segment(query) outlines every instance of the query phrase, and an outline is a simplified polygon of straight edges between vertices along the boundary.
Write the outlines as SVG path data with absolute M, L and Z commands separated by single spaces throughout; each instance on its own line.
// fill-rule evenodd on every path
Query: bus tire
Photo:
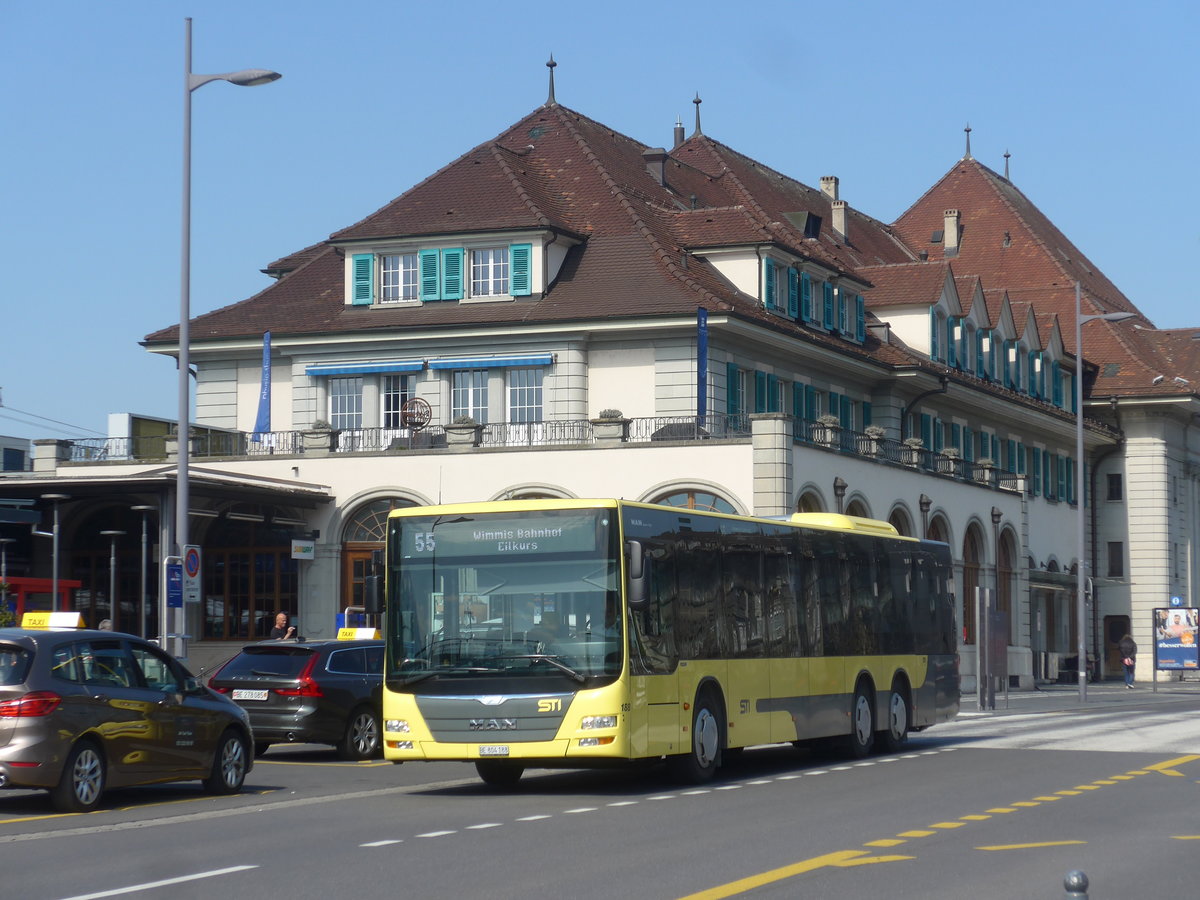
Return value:
M 494 788 L 512 788 L 520 781 L 525 767 L 517 763 L 495 760 L 478 760 L 475 764 L 480 779 L 487 785 Z
M 874 701 L 873 692 L 866 681 L 862 680 L 856 685 L 850 712 L 850 732 L 846 740 L 846 747 L 849 756 L 856 759 L 864 758 L 870 754 L 874 741 Z
M 898 680 L 893 686 L 889 694 L 885 725 L 876 735 L 881 751 L 885 753 L 898 753 L 907 741 L 910 727 L 910 707 L 907 686 Z
M 689 752 L 668 758 L 669 771 L 675 780 L 689 784 L 699 784 L 711 780 L 721 763 L 723 743 L 723 729 L 721 725 L 724 710 L 712 690 L 702 690 L 694 701 Z

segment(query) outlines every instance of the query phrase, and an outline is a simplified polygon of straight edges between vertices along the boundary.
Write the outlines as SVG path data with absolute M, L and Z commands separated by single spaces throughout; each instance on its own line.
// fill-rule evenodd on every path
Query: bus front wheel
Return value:
M 851 708 L 851 729 L 847 741 L 847 747 L 850 756 L 857 759 L 865 758 L 871 751 L 874 740 L 874 698 L 868 685 L 861 683 L 856 687 Z
M 493 760 L 478 760 L 475 764 L 479 776 L 484 783 L 491 787 L 500 788 L 510 788 L 516 785 L 523 775 L 524 766 L 516 763 Z
M 720 764 L 722 751 L 721 705 L 709 690 L 698 696 L 694 704 L 690 740 L 690 752 L 669 758 L 668 765 L 674 778 L 685 783 L 697 784 L 711 780 Z

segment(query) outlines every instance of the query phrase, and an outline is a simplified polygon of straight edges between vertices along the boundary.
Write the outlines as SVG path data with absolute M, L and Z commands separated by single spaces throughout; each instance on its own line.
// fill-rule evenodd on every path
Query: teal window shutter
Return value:
M 727 362 L 726 405 L 727 414 L 732 416 L 741 414 L 738 399 L 738 388 L 739 370 L 736 364 Z
M 975 437 L 971 429 L 964 427 L 962 436 L 963 444 L 962 450 L 964 459 L 968 462 L 973 462 L 975 455 Z
M 755 369 L 754 376 L 754 413 L 761 413 L 766 411 L 766 400 L 767 378 L 766 373 Z
M 775 262 L 768 258 L 763 260 L 764 290 L 764 303 L 767 309 L 771 309 L 775 308 L 776 281 L 776 267 Z
M 951 316 L 946 319 L 946 362 L 949 367 L 958 367 L 957 354 L 957 347 L 954 338 L 954 334 L 956 318 Z
M 991 436 L 991 458 L 996 461 L 997 465 L 999 464 L 1000 452 L 1000 445 L 998 436 L 994 432 Z
M 944 448 L 944 439 L 945 433 L 944 424 L 940 418 L 933 419 L 933 451 L 940 453 Z
M 931 322 L 930 329 L 930 335 L 931 339 L 930 348 L 930 359 L 934 361 L 939 360 L 939 326 L 937 312 L 935 308 L 931 308 L 930 313 L 930 318 Z
M 1017 474 L 1022 475 L 1026 474 L 1026 459 L 1027 453 L 1025 445 L 1021 442 L 1017 442 Z
M 1069 499 L 1067 478 L 1068 464 L 1068 458 L 1060 455 L 1056 457 L 1057 479 L 1058 483 L 1057 492 L 1057 497 L 1062 500 Z
M 1016 474 L 1017 470 L 1017 442 L 1012 439 L 1008 439 L 1006 443 L 1007 449 L 1007 463 L 1005 467 L 1008 472 Z
M 865 303 L 864 298 L 860 295 L 855 295 L 855 337 L 860 342 L 864 342 L 866 334 L 865 329 Z
M 804 418 L 808 421 L 813 421 L 817 418 L 816 405 L 817 401 L 815 388 L 811 385 L 804 385 Z
M 1063 408 L 1063 396 L 1061 370 L 1060 364 L 1057 360 L 1052 362 L 1050 368 L 1051 390 L 1051 398 L 1053 405 L 1059 408 Z
M 515 296 L 529 296 L 532 292 L 532 244 L 510 244 L 510 295 Z
M 788 267 L 788 316 L 796 320 L 799 316 L 799 279 L 797 271 L 793 268 Z
M 798 422 L 804 418 L 804 386 L 798 382 L 792 382 L 792 414 L 794 419 Z
M 844 289 L 839 288 L 837 292 L 837 327 L 839 331 L 844 334 L 848 333 L 847 309 L 846 298 Z
M 779 403 L 779 384 L 778 377 L 773 374 L 768 374 L 766 380 L 766 412 L 780 412 Z
M 975 331 L 975 373 L 978 378 L 984 378 L 986 373 L 985 363 L 986 361 L 983 347 L 984 343 L 984 331 L 982 329 Z
M 920 414 L 921 439 L 926 448 L 932 448 L 933 444 L 933 420 L 929 414 Z
M 862 403 L 862 425 L 864 429 L 872 424 L 873 424 L 873 415 L 872 404 L 869 400 Z
M 823 286 L 823 323 L 825 328 L 832 330 L 834 326 L 834 296 L 833 285 L 827 281 Z
M 1032 477 L 1032 493 L 1035 497 L 1041 493 L 1042 459 L 1041 461 L 1042 452 L 1040 448 L 1032 448 L 1031 458 L 1030 473 Z
M 840 400 L 839 423 L 842 428 L 847 431 L 853 431 L 855 427 L 854 416 L 855 406 L 855 402 L 848 397 L 842 396 Z
M 373 284 L 374 266 L 374 254 L 355 254 L 352 258 L 352 305 L 372 305 L 374 298 Z
M 1077 390 L 1076 378 L 1079 376 L 1073 372 L 1070 377 L 1069 381 L 1071 398 L 1070 403 L 1070 408 L 1072 413 L 1078 413 Z
M 801 319 L 806 322 L 812 321 L 813 317 L 812 308 L 812 282 L 809 273 L 801 273 L 800 280 Z
M 464 264 L 465 250 L 460 248 L 442 250 L 443 265 L 442 270 L 442 300 L 458 300 L 464 297 Z
M 957 423 L 951 423 L 951 446 L 956 449 L 962 452 L 963 448 L 962 444 L 963 440 L 963 428 Z
M 841 394 L 831 391 L 828 394 L 828 414 L 838 417 L 840 422 L 841 409 Z
M 1076 504 L 1078 495 L 1076 483 L 1077 479 L 1077 474 L 1076 461 L 1072 458 L 1067 458 L 1067 492 L 1068 502 L 1072 504 Z
M 419 299 L 423 301 L 435 301 L 441 299 L 440 289 L 441 285 L 441 259 L 439 251 L 435 249 L 424 249 L 419 251 Z

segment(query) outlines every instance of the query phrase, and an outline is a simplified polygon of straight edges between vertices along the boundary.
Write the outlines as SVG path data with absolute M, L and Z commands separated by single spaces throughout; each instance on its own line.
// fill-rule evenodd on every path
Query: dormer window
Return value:
M 418 299 L 418 258 L 416 253 L 380 255 L 380 302 L 385 303 Z
M 509 291 L 509 247 L 503 246 L 471 251 L 471 296 L 490 296 L 507 295 Z

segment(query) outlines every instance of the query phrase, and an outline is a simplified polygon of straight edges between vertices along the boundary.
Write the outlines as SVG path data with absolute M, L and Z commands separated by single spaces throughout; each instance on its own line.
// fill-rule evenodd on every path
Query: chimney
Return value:
M 947 209 L 944 213 L 944 232 L 943 236 L 944 256 L 953 256 L 957 255 L 959 243 L 960 213 L 958 209 Z
M 847 226 L 847 218 L 846 214 L 847 204 L 844 200 L 836 199 L 831 202 L 832 212 L 832 227 L 834 231 L 844 242 L 848 243 Z
M 685 142 L 685 134 L 684 127 L 679 117 L 678 116 L 674 128 L 673 141 L 674 139 L 673 149 L 677 148 Z
M 821 190 L 830 200 L 835 201 L 839 199 L 839 179 L 835 176 L 822 176 L 820 179 L 820 186 Z
M 659 185 L 665 185 L 665 163 L 667 156 L 667 151 L 663 148 L 651 148 L 646 150 L 642 154 L 647 170 Z

